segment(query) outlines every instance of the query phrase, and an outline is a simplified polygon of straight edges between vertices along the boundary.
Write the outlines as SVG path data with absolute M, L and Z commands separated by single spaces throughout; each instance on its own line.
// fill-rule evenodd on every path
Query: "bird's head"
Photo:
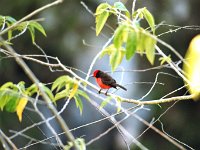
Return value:
M 99 76 L 99 74 L 100 70 L 95 70 L 93 73 L 93 77 L 98 78 Z

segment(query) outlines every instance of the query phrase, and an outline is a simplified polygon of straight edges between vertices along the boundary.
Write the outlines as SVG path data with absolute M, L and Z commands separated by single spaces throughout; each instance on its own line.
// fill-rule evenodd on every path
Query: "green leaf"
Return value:
M 142 55 L 144 53 L 145 49 L 145 41 L 146 35 L 142 32 L 145 32 L 145 30 L 141 29 L 143 30 L 139 30 L 141 31 L 137 33 L 137 49 L 136 47 L 137 51 L 138 52 Z
M 155 33 L 155 23 L 153 15 L 152 15 L 145 7 L 142 12 L 143 12 L 143 14 L 149 25 L 150 26 L 153 33 L 154 35 Z
M 7 16 L 6 17 L 6 21 L 11 22 L 9 23 L 14 24 L 16 21 L 13 17 Z
M 76 94 L 74 97 L 77 108 L 79 108 L 80 112 L 80 114 L 82 114 L 83 106 L 83 104 L 81 98 Z
M 33 27 L 43 34 L 45 37 L 46 35 L 46 33 L 43 27 L 42 26 L 42 25 L 35 21 L 30 21 L 29 24 L 29 26 Z
M 121 57 L 121 53 L 120 50 L 115 50 L 110 56 L 110 63 L 112 71 L 112 72 L 116 70 L 116 69 L 121 62 L 122 61 Z
M 110 5 L 106 3 L 103 3 L 101 4 L 97 7 L 95 15 L 96 15 L 96 22 L 95 20 L 96 24 L 96 35 L 98 36 L 105 24 L 109 16 L 108 8 L 112 7 Z
M 116 50 L 115 46 L 112 44 L 108 46 L 103 50 L 102 49 L 101 55 L 98 57 L 102 58 L 104 55 L 108 54 L 106 55 L 111 55 L 112 53 L 112 52 Z
M 82 96 L 83 97 L 87 100 L 90 101 L 90 97 L 88 96 L 86 92 L 83 91 L 78 89 L 77 92 L 77 94 Z
M 56 90 L 54 89 L 58 89 L 55 91 L 57 92 L 63 87 L 71 80 L 69 76 L 65 75 L 63 76 L 62 76 L 56 79 L 53 84 L 51 88 L 51 91 Z
M 60 99 L 65 98 L 69 96 L 69 90 L 65 89 L 55 95 L 54 102 Z
M 11 82 L 8 82 L 4 84 L 0 87 L 1 90 L 9 88 L 11 88 L 15 85 Z
M 34 94 L 38 92 L 38 86 L 37 88 L 36 84 L 32 84 L 31 86 L 27 88 L 25 92 L 26 92 L 28 96 L 32 96 Z
M 6 111 L 11 112 L 15 112 L 20 99 L 20 98 L 19 94 L 9 92 L 8 94 L 7 92 L 8 96 L 7 94 L 8 98 L 7 96 L 7 102 L 5 106 Z
M 168 57 L 160 57 L 159 60 L 161 65 L 163 65 L 165 62 L 170 63 L 171 61 L 171 55 L 166 56 Z
M 121 11 L 129 11 L 127 9 L 122 2 L 115 2 L 114 5 L 115 8 Z
M 43 85 L 43 89 L 44 91 L 52 101 L 54 100 L 54 96 L 52 92 L 47 86 Z
M 125 38 L 128 30 L 126 30 L 128 26 L 124 24 L 123 24 L 119 26 L 116 30 L 113 41 L 115 48 L 119 49 L 122 45 L 124 41 L 124 39 L 127 40 Z
M 8 92 L 5 88 L 4 90 L 0 90 L 0 108 L 2 112 L 4 107 L 8 101 L 8 96 L 7 92 Z
M 146 34 L 145 42 L 146 56 L 149 61 L 152 65 L 154 64 L 155 54 L 155 50 L 156 40 L 151 37 L 147 35 Z
M 132 58 L 135 53 L 137 45 L 137 34 L 134 30 L 130 30 L 129 34 L 128 32 L 128 37 L 126 45 L 126 59 L 129 60 Z
M 105 107 L 112 99 L 112 97 L 108 96 L 110 97 L 108 97 L 101 103 L 100 108 L 100 109 Z
M 35 43 L 35 31 L 34 27 L 30 26 L 28 26 L 28 29 L 30 33 L 32 41 L 32 43 Z

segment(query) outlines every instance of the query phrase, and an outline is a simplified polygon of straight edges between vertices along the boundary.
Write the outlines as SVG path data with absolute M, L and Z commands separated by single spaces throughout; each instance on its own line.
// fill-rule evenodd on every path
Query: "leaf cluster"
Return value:
M 119 25 L 115 31 L 114 34 L 113 43 L 105 48 L 102 52 L 101 56 L 99 57 L 103 57 L 106 54 L 110 56 L 110 64 L 113 72 L 120 64 L 125 56 L 126 60 L 130 60 L 134 55 L 137 52 L 141 54 L 145 53 L 147 58 L 152 65 L 154 63 L 155 55 L 155 47 L 156 43 L 155 34 L 155 23 L 153 15 L 145 8 L 147 7 L 141 8 L 135 11 L 130 15 L 130 13 L 123 3 L 119 2 L 115 2 L 113 6 L 112 6 L 107 3 L 103 3 L 98 6 L 95 13 L 96 17 L 96 35 L 100 35 L 99 34 L 105 25 L 108 18 L 111 14 L 117 16 L 119 21 L 118 23 Z M 151 30 L 150 31 L 145 29 L 140 26 L 140 24 L 139 20 L 143 20 L 141 19 L 145 19 L 149 25 Z
M 31 97 L 35 95 L 40 95 L 41 93 L 37 85 L 36 84 L 32 84 L 32 85 L 26 88 L 25 86 L 25 82 L 22 81 L 17 84 L 11 83 L 13 82 L 8 82 L 4 84 L 0 87 L 0 107 L 1 111 L 5 110 L 9 112 L 16 112 L 20 121 L 22 121 L 22 114 L 29 100 L 32 101 Z M 52 88 L 47 87 L 45 84 L 41 83 L 39 85 L 44 91 L 47 95 L 51 101 L 55 103 L 58 100 L 65 98 L 71 99 L 74 98 L 76 105 L 79 109 L 81 114 L 82 113 L 83 107 L 81 96 L 88 100 L 90 100 L 87 94 L 83 91 L 79 89 L 78 90 L 79 84 L 79 82 L 75 79 L 68 76 L 61 76 L 54 81 L 51 87 Z

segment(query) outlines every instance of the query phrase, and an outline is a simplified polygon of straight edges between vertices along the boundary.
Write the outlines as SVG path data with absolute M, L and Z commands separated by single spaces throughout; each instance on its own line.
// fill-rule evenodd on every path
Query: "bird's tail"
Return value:
M 121 85 L 117 84 L 115 85 L 121 88 L 126 91 L 127 91 L 127 89 Z

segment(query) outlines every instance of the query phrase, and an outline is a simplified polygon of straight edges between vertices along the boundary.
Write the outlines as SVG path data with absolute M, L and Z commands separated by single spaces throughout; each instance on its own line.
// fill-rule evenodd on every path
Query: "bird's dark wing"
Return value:
M 108 85 L 112 87 L 116 88 L 116 82 L 112 77 L 105 73 L 101 71 L 100 74 L 101 79 L 104 84 L 107 85 Z

